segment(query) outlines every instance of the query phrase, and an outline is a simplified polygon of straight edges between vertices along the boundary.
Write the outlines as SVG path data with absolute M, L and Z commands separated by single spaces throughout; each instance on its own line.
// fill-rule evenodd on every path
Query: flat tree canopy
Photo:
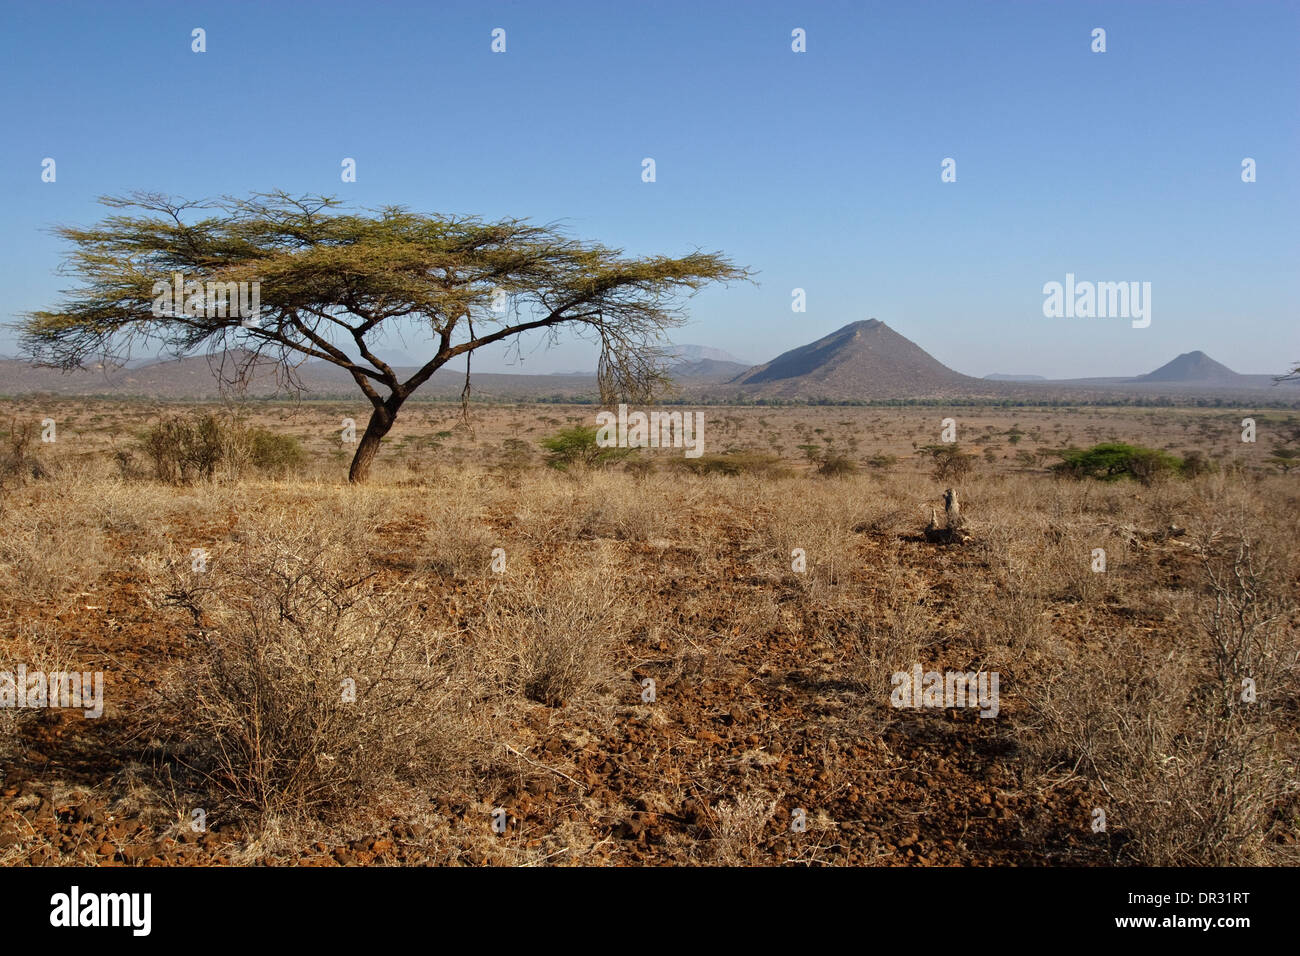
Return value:
M 160 346 L 178 356 L 205 350 L 235 362 L 232 384 L 245 382 L 253 369 L 271 361 L 292 386 L 294 368 L 312 358 L 346 368 L 374 409 L 350 467 L 350 480 L 362 481 L 404 401 L 453 358 L 531 330 L 546 329 L 552 343 L 563 326 L 599 344 L 598 379 L 603 401 L 648 401 L 665 380 L 661 364 L 663 333 L 685 321 L 678 300 L 711 282 L 748 278 L 748 272 L 717 253 L 695 252 L 682 257 L 625 257 L 621 250 L 567 237 L 555 228 L 513 219 L 491 222 L 469 217 L 417 214 L 395 205 L 361 214 L 338 211 L 336 198 L 275 193 L 193 202 L 149 193 L 99 200 L 117 212 L 90 229 L 62 227 L 56 233 L 75 245 L 65 269 L 82 282 L 56 310 L 28 313 L 20 324 L 23 351 L 35 364 L 71 369 L 90 361 L 121 361 L 135 346 Z M 394 329 L 430 337 L 422 366 L 404 380 L 373 352 L 375 345 Z M 243 282 L 256 291 L 260 308 L 253 319 L 230 306 Z

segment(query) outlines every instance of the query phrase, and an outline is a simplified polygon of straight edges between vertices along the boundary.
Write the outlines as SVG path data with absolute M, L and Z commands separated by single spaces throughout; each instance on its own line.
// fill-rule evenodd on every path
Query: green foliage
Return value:
M 697 458 L 682 458 L 679 466 L 697 474 L 718 474 L 732 476 L 744 474 L 753 474 L 771 478 L 784 477 L 789 474 L 789 470 L 778 456 L 758 453 L 738 452 L 731 452 L 723 454 L 703 455 Z
M 297 439 L 291 436 L 279 434 L 264 428 L 254 428 L 249 430 L 248 435 L 250 446 L 250 461 L 254 468 L 266 473 L 280 476 L 303 465 L 307 457 L 305 450 Z
M 566 470 L 574 464 L 590 468 L 605 467 L 626 457 L 629 453 L 629 449 L 613 447 L 602 447 L 596 444 L 598 429 L 594 426 L 574 425 L 540 441 L 543 448 L 547 449 L 547 464 L 560 470 Z
M 969 475 L 977 459 L 975 455 L 963 452 L 956 442 L 924 446 L 921 451 L 932 459 L 932 475 L 938 482 L 960 482 Z
M 1066 449 L 1057 453 L 1062 459 L 1053 469 L 1059 473 L 1079 479 L 1090 478 L 1106 481 L 1113 481 L 1128 478 L 1148 484 L 1162 476 L 1183 472 L 1184 461 L 1164 451 L 1118 442 L 1107 442 L 1088 449 Z

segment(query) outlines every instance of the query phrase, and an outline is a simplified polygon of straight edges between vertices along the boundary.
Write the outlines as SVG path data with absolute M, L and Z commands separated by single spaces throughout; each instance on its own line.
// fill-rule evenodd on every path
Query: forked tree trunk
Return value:
M 401 402 L 391 399 L 375 409 L 361 438 L 349 471 L 349 481 L 353 483 L 363 483 L 368 479 L 372 463 L 380 448 L 382 439 L 391 429 Z

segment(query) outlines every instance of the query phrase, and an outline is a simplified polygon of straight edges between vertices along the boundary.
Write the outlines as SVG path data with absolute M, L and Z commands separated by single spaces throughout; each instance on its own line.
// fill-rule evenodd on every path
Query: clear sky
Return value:
M 1 322 L 57 302 L 64 248 L 49 227 L 98 221 L 97 196 L 145 188 L 193 198 L 274 189 L 333 194 L 358 207 L 403 204 L 414 209 L 563 222 L 572 233 L 642 254 L 718 250 L 757 271 L 758 284 L 707 290 L 690 302 L 692 322 L 676 340 L 720 347 L 756 363 L 860 319 L 877 317 L 962 373 L 1033 373 L 1056 377 L 1139 374 L 1197 348 L 1242 373 L 1278 372 L 1300 356 L 1300 109 L 1300 4 L 1273 2 L 728 2 L 220 2 L 4 3 L 0 8 L 0 173 L 4 178 L 0 251 Z M 1044 282 L 1078 280 L 1151 282 L 1151 325 L 1137 330 L 1125 319 L 1044 318 Z M 521 368 L 487 356 L 475 368 L 537 372 L 592 367 L 585 348 L 532 353 Z M 357 183 L 340 182 L 342 158 L 357 159 Z M 191 52 L 193 28 L 206 30 L 207 53 Z M 941 183 L 941 161 L 955 159 L 957 182 Z M 1257 161 L 1257 182 L 1241 182 L 1243 158 Z M 506 53 L 492 53 L 492 29 L 506 29 Z M 807 312 L 791 312 L 793 288 L 806 290 Z M 57 181 L 41 182 L 43 158 L 56 159 Z M 1092 53 L 1092 30 L 1106 29 L 1106 53 Z M 806 30 L 806 53 L 791 51 L 792 29 Z M 657 182 L 642 183 L 643 158 L 655 159 Z M 13 333 L 3 330 L 0 354 L 17 350 Z

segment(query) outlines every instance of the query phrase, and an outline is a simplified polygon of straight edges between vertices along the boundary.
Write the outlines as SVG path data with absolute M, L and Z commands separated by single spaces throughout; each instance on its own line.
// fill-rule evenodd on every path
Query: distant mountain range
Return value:
M 1060 399 L 1080 402 L 1114 400 L 1125 395 L 1152 397 L 1162 394 L 1183 399 L 1204 395 L 1290 401 L 1300 400 L 1300 382 L 1276 387 L 1272 375 L 1240 375 L 1199 351 L 1187 352 L 1148 374 L 1133 377 L 1048 380 L 1039 376 L 998 374 L 976 379 L 953 370 L 878 319 L 851 323 L 811 343 L 792 349 L 761 365 L 750 367 L 721 350 L 695 345 L 672 346 L 665 352 L 682 398 L 722 402 L 773 399 L 788 401 L 862 401 L 900 399 Z M 0 395 L 46 394 L 206 400 L 222 396 L 222 360 L 228 380 L 235 356 L 228 354 L 68 372 L 36 368 L 19 359 L 0 359 Z M 471 393 L 477 398 L 505 400 L 562 400 L 594 398 L 597 392 L 594 374 L 530 375 L 474 372 Z M 294 370 L 294 379 L 306 398 L 359 398 L 357 388 L 348 373 L 328 363 L 311 361 Z M 274 362 L 260 366 L 245 386 L 245 395 L 264 398 L 286 393 L 284 377 Z M 464 367 L 439 370 L 416 395 L 431 398 L 459 397 L 464 384 Z M 411 366 L 395 368 L 403 378 L 415 371 Z
M 734 364 L 746 368 L 750 366 L 726 351 L 708 346 L 689 344 L 670 346 L 665 350 L 670 359 L 680 364 L 686 364 L 704 361 L 711 361 Z
M 724 350 L 702 345 L 675 345 L 666 349 L 666 357 L 670 373 L 679 382 L 728 381 L 752 367 Z
M 111 396 L 155 398 L 165 400 L 209 400 L 221 397 L 240 363 L 238 354 L 165 359 L 117 366 L 99 365 L 69 372 L 35 367 L 20 359 L 0 358 L 0 396 L 46 393 L 63 396 Z M 565 398 L 588 398 L 597 393 L 595 375 L 590 373 L 517 374 L 473 372 L 472 395 L 491 399 Z M 307 361 L 295 368 L 291 376 L 306 398 L 348 398 L 361 396 L 350 374 L 328 362 Z M 744 363 L 708 358 L 670 362 L 669 372 L 682 388 L 727 381 L 748 368 Z M 435 373 L 420 390 L 419 396 L 443 398 L 459 396 L 465 383 L 464 359 Z M 284 376 L 274 363 L 267 362 L 257 367 L 244 386 L 244 395 L 267 398 L 286 393 Z M 393 368 L 402 379 L 414 374 L 418 367 L 397 365 Z M 728 353 L 692 347 L 724 355 Z

